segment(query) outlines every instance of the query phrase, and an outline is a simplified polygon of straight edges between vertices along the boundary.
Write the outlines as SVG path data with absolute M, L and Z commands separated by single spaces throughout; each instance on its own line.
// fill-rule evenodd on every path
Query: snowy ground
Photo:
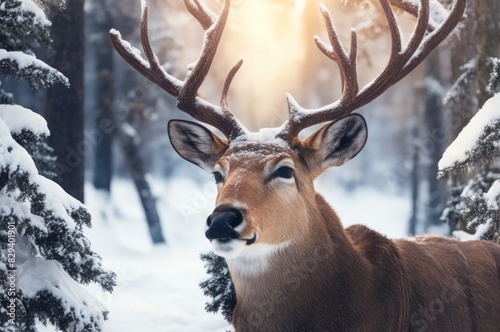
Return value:
M 113 182 L 113 197 L 110 203 L 90 186 L 86 186 L 86 199 L 93 216 L 93 228 L 86 232 L 93 245 L 94 250 L 103 256 L 104 264 L 118 274 L 118 285 L 111 295 L 101 293 L 99 289 L 91 287 L 90 291 L 109 307 L 110 315 L 105 327 L 105 332 L 195 332 L 224 331 L 230 328 L 221 316 L 205 313 L 204 306 L 206 300 L 197 284 L 204 278 L 204 269 L 198 254 L 208 250 L 208 243 L 203 234 L 204 221 L 213 208 L 216 187 L 211 183 L 199 186 L 190 180 L 177 178 L 166 182 L 153 182 L 155 192 L 158 198 L 158 205 L 168 245 L 154 248 L 151 244 L 137 195 L 131 183 L 123 180 Z M 336 210 L 345 224 L 363 223 L 391 237 L 405 237 L 407 226 L 409 203 L 406 198 L 386 195 L 369 188 L 362 188 L 348 193 L 323 178 L 316 185 L 318 190 Z M 104 212 L 109 218 L 103 218 Z

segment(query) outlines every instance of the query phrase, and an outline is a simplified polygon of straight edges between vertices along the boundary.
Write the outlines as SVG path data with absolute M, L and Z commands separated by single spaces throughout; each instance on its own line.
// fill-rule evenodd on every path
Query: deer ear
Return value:
M 321 128 L 305 140 L 302 144 L 313 154 L 313 158 L 316 164 L 322 171 L 327 168 L 333 166 L 340 166 L 357 155 L 361 151 L 365 144 L 367 139 L 367 127 L 365 119 L 360 114 L 353 114 L 344 117 Z
M 227 141 L 220 138 L 204 127 L 196 123 L 182 120 L 171 120 L 168 124 L 168 134 L 171 142 L 176 152 L 183 158 L 195 164 L 208 172 L 212 172 L 215 163 L 221 158 L 228 146 Z

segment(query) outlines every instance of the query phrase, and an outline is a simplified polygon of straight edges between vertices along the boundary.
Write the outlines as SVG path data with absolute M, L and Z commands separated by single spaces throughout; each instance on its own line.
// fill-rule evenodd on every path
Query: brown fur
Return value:
M 335 214 L 318 195 L 317 202 L 327 218 L 328 230 L 328 239 L 322 238 L 325 234 L 317 234 L 301 244 L 296 244 L 273 257 L 271 270 L 265 274 L 241 279 L 236 275 L 232 276 L 235 283 L 238 302 L 233 321 L 237 331 L 415 331 L 500 331 L 500 246 L 484 241 L 463 242 L 439 237 L 419 237 L 402 240 L 390 240 L 365 226 L 357 225 L 342 230 Z
M 264 157 L 258 160 L 238 157 L 238 151 L 244 151 L 248 146 L 238 150 L 229 148 L 222 160 L 230 170 L 217 199 L 217 205 L 238 202 L 252 205 L 245 207 L 247 225 L 243 237 L 258 229 L 260 236 L 257 242 L 278 243 L 293 238 L 292 244 L 271 257 L 268 271 L 255 275 L 243 275 L 229 265 L 237 296 L 237 305 L 233 315 L 233 324 L 238 332 L 261 331 L 283 332 L 296 331 L 454 331 L 500 331 L 500 246 L 484 241 L 461 242 L 443 237 L 425 236 L 399 240 L 391 240 L 362 225 L 343 228 L 337 215 L 321 196 L 314 193 L 312 180 L 318 172 L 316 165 L 304 165 L 304 161 L 289 149 L 265 148 L 260 151 Z M 287 198 L 281 197 L 277 189 L 270 188 L 261 178 L 267 164 L 275 161 L 273 156 L 285 153 L 295 161 L 297 194 Z

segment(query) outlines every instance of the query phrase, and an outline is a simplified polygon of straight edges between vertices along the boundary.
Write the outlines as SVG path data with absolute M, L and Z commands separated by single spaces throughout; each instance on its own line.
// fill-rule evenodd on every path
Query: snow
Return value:
M 488 206 L 489 209 L 498 210 L 498 206 L 497 202 L 498 200 L 498 196 L 500 196 L 500 180 L 496 180 L 492 185 L 488 191 L 488 192 L 483 194 L 483 195 L 487 202 Z
M 21 2 L 21 10 L 26 11 L 32 12 L 34 15 L 34 22 L 38 22 L 42 25 L 47 26 L 51 26 L 51 22 L 47 19 L 45 14 L 41 8 L 34 2 L 30 0 L 20 0 Z
M 500 93 L 498 93 L 491 98 L 490 98 L 478 112 L 462 130 L 458 136 L 451 145 L 447 148 L 438 164 L 438 167 L 440 171 L 453 166 L 456 163 L 462 162 L 466 160 L 470 152 L 476 145 L 479 138 L 483 133 L 484 128 L 489 125 L 500 119 Z
M 9 129 L 3 120 L 0 120 L 0 168 L 8 167 L 12 173 L 19 168 L 33 175 L 38 175 L 38 172 L 34 163 L 32 159 L 26 151 L 11 137 L 11 133 Z
M 51 23 L 47 18 L 43 11 L 34 1 L 30 0 L 19 0 L 22 4 L 18 7 L 10 8 L 6 6 L 10 3 L 4 1 L 0 2 L 0 8 L 4 10 L 8 10 L 16 12 L 30 12 L 33 14 L 33 18 L 34 22 L 39 24 L 43 26 L 50 27 Z
M 5 59 L 17 63 L 18 68 L 21 69 L 28 67 L 32 65 L 37 67 L 50 69 L 52 68 L 42 61 L 37 59 L 35 56 L 26 54 L 22 52 L 18 51 L 7 51 L 4 49 L 0 49 L 0 61 Z
M 31 257 L 21 264 L 17 264 L 17 286 L 22 292 L 24 296 L 31 298 L 35 297 L 38 292 L 47 291 L 58 299 L 63 299 L 64 311 L 67 315 L 74 307 L 74 311 L 86 318 L 74 324 L 75 330 L 79 331 L 83 329 L 85 323 L 96 322 L 102 326 L 104 319 L 102 312 L 106 310 L 104 305 L 94 298 L 95 297 L 84 288 L 72 279 L 63 268 L 60 263 L 54 260 L 46 260 L 40 257 Z
M 68 194 L 57 184 L 53 181 L 39 175 L 36 182 L 39 186 L 39 191 L 45 194 L 46 196 L 44 201 L 47 209 L 52 210 L 54 216 L 63 219 L 70 230 L 75 229 L 76 225 L 73 219 L 68 213 L 68 211 L 76 210 L 83 206 L 83 204 Z
M 16 134 L 20 134 L 23 130 L 27 130 L 32 132 L 38 136 L 42 135 L 49 136 L 50 134 L 47 124 L 46 120 L 41 116 L 37 114 L 30 110 L 18 105 L 0 105 L 0 118 L 7 126 L 12 133 Z
M 448 16 L 448 12 L 439 1 L 435 0 L 429 0 L 429 24 L 435 29 L 443 22 L 445 21 Z M 418 9 L 421 0 L 401 0 L 402 4 L 408 4 Z
M 54 216 L 58 217 L 66 221 L 67 225 L 70 229 L 74 229 L 76 225 L 72 218 L 69 216 L 68 211 L 72 211 L 82 207 L 82 203 L 70 196 L 58 185 L 54 182 L 38 174 L 38 170 L 28 152 L 11 137 L 11 131 L 7 124 L 3 121 L 4 116 L 8 123 L 13 126 L 17 130 L 24 127 L 32 128 L 39 132 L 48 133 L 45 121 L 41 117 L 22 107 L 9 105 L 0 105 L 0 168 L 8 168 L 11 173 L 15 172 L 19 169 L 29 174 L 30 182 L 38 185 L 40 192 L 45 194 L 44 202 L 47 208 L 53 211 Z M 25 216 L 29 216 L 41 230 L 45 230 L 45 224 L 40 221 L 38 216 L 32 215 L 28 206 L 20 204 L 5 205 L 8 206 L 16 206 L 16 213 Z M 20 193 L 15 192 L 11 193 L 5 193 L 6 188 L 2 188 L 3 197 L 1 201 L 6 203 L 7 200 L 16 198 Z M 16 111 L 21 111 L 20 118 L 24 121 L 28 121 L 25 126 L 18 122 L 11 109 L 12 107 Z
M 448 12 L 439 1 L 435 0 L 431 0 L 429 4 L 430 6 L 430 13 L 429 11 L 430 21 L 435 24 L 436 24 L 436 27 L 440 24 L 445 21 L 448 16 Z M 410 0 L 405 0 L 408 1 Z
M 32 226 L 37 228 L 43 233 L 47 233 L 47 228 L 44 220 L 42 217 L 31 214 L 31 204 L 28 200 L 23 202 L 20 202 L 15 199 L 19 196 L 19 193 L 10 194 L 6 194 L 7 188 L 5 187 L 0 190 L 0 215 L 8 215 L 12 212 L 17 215 L 22 219 L 30 218 Z
M 110 35 L 118 41 L 120 45 L 123 49 L 137 60 L 138 60 L 142 67 L 149 69 L 150 68 L 150 64 L 142 58 L 140 50 L 134 47 L 127 41 L 122 39 L 120 32 L 114 29 L 110 29 Z
M 244 127 L 245 134 L 238 137 L 230 142 L 230 146 L 234 147 L 242 143 L 252 142 L 253 143 L 268 143 L 270 146 L 275 145 L 279 146 L 284 147 L 288 146 L 286 142 L 279 138 L 277 136 L 283 128 L 278 127 L 276 128 L 260 128 L 258 132 L 249 132 Z
M 190 178 L 174 177 L 167 182 L 157 179 L 151 181 L 153 191 L 158 198 L 157 205 L 168 244 L 164 246 L 152 246 L 137 194 L 132 183 L 124 180 L 114 180 L 112 184 L 112 198 L 106 198 L 87 183 L 85 194 L 88 206 L 93 217 L 93 228 L 84 231 L 94 249 L 103 259 L 103 264 L 117 273 L 117 286 L 112 294 L 102 293 L 97 286 L 86 287 L 98 300 L 104 303 L 109 311 L 109 320 L 104 323 L 105 332 L 217 332 L 229 330 L 230 326 L 221 316 L 207 313 L 204 308 L 207 301 L 198 285 L 207 277 L 199 253 L 210 251 L 210 244 L 204 236 L 205 219 L 213 210 L 217 190 L 208 174 L 206 183 L 197 183 Z M 363 223 L 390 237 L 405 237 L 410 204 L 406 198 L 382 193 L 374 189 L 362 188 L 349 193 L 328 178 L 322 177 L 316 181 L 317 189 L 336 210 L 345 225 Z M 41 327 L 41 331 L 48 332 L 54 329 Z M 109 217 L 104 221 L 103 216 Z
M 454 231 L 453 234 L 454 237 L 461 241 L 465 241 L 480 240 L 483 235 L 489 230 L 492 221 L 490 218 L 486 223 L 478 225 L 475 233 L 474 234 L 470 234 L 464 231 Z

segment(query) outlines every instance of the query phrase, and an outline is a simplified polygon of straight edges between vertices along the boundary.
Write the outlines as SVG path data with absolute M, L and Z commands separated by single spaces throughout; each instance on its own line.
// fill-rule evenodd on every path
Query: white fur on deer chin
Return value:
M 226 242 L 222 242 L 218 240 L 211 240 L 212 250 L 216 255 L 229 259 L 234 258 L 240 255 L 244 250 L 246 246 L 246 241 L 238 239 L 233 239 Z
M 238 255 L 231 258 L 226 257 L 229 268 L 232 274 L 237 274 L 243 276 L 257 276 L 267 271 L 269 267 L 269 262 L 273 255 L 289 246 L 291 241 L 289 241 L 277 244 L 270 244 L 258 243 L 251 246 L 244 247 L 242 251 Z

